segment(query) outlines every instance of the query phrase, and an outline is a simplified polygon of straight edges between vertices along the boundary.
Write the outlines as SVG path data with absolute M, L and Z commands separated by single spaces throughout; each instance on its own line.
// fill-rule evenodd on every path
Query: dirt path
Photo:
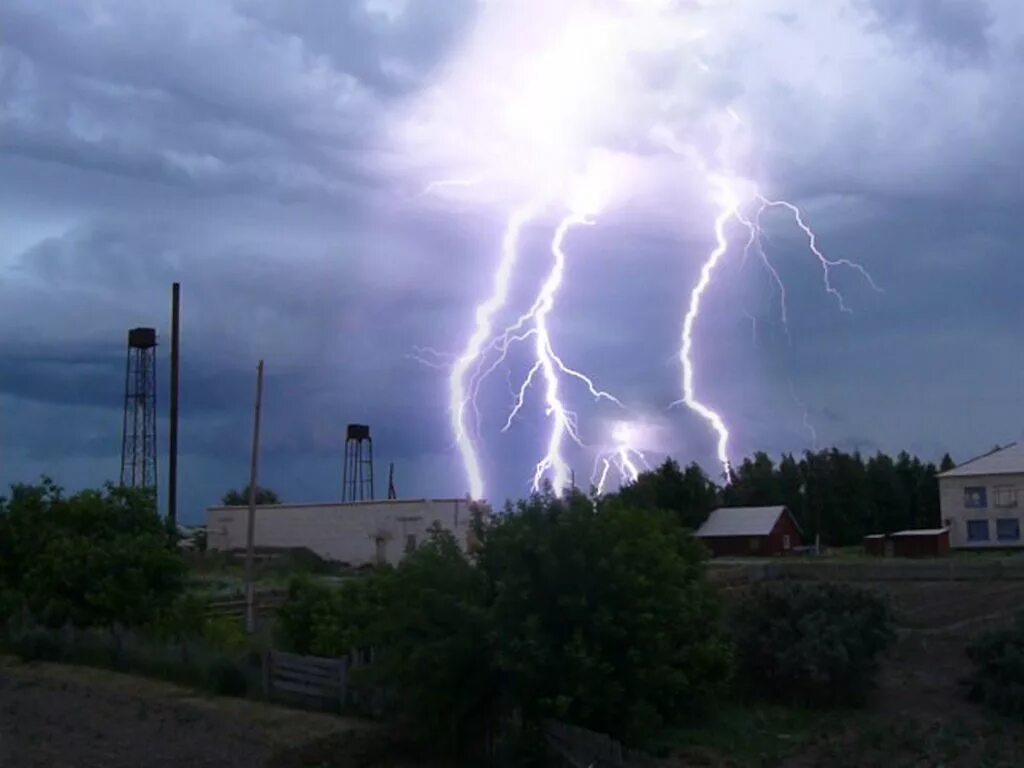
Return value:
M 332 765 L 376 765 L 387 740 L 383 729 L 363 721 L 295 711 L 256 702 L 202 696 L 176 686 L 101 670 L 45 664 L 23 664 L 0 658 L 0 766 L 7 768 L 38 767 L 57 768 L 204 768 L 208 767 L 286 768 L 324 764 L 329 754 Z

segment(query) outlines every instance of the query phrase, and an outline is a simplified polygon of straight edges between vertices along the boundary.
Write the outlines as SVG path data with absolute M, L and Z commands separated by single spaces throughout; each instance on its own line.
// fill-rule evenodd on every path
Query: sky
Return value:
M 479 418 L 467 408 L 463 444 L 452 426 L 451 369 L 471 338 L 478 306 L 491 292 L 510 215 L 541 200 L 521 231 L 507 299 L 493 317 L 496 332 L 532 306 L 552 265 L 552 238 L 561 219 L 575 213 L 588 219 L 567 231 L 565 273 L 545 323 L 559 358 L 621 401 L 595 400 L 578 379 L 561 375 L 559 389 L 585 447 L 566 444 L 563 458 L 583 485 L 622 423 L 649 462 L 670 455 L 717 473 L 715 430 L 684 404 L 679 346 L 684 314 L 715 241 L 724 177 L 752 216 L 756 193 L 797 204 L 829 259 L 860 263 L 880 290 L 853 269 L 838 267 L 829 276 L 849 311 L 842 311 L 792 217 L 777 207 L 762 214 L 763 245 L 785 286 L 788 335 L 781 322 L 780 292 L 756 252 L 743 254 L 748 231 L 735 217 L 693 326 L 694 391 L 729 425 L 729 458 L 830 446 L 963 459 L 1021 436 L 1024 362 L 1020 344 L 1024 274 L 1018 249 L 1024 166 L 1024 14 L 1016 0 L 599 0 L 344 0 L 179 0 L 0 1 L 0 484 L 48 475 L 72 491 L 116 479 L 119 470 L 126 333 L 133 326 L 157 327 L 160 473 L 165 480 L 171 282 L 183 284 L 179 517 L 190 522 L 247 478 L 257 360 L 266 364 L 260 481 L 291 502 L 339 498 L 345 424 L 367 423 L 374 437 L 378 494 L 383 495 L 391 461 L 400 497 L 462 497 L 470 490 L 463 447 L 472 446 L 493 503 L 527 494 L 553 427 L 542 380 L 526 393 L 522 409 L 503 432 L 520 383 L 533 365 L 533 340 L 516 345 L 479 389 Z

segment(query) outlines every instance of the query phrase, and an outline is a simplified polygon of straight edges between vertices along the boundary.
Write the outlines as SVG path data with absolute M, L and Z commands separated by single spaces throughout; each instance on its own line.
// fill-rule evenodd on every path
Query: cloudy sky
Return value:
M 780 293 L 755 252 L 743 258 L 747 230 L 735 219 L 694 328 L 695 389 L 731 428 L 729 455 L 802 450 L 817 445 L 965 457 L 1022 434 L 1024 268 L 1017 247 L 1024 192 L 1024 14 L 1017 0 L 570 0 L 215 0 L 0 0 L 0 482 L 28 481 L 47 473 L 69 488 L 97 485 L 118 473 L 126 330 L 152 324 L 161 336 L 158 398 L 166 409 L 170 285 L 183 283 L 181 516 L 192 521 L 247 474 L 256 362 L 267 360 L 262 479 L 291 501 L 337 498 L 345 423 L 372 425 L 380 494 L 392 460 L 400 496 L 462 496 L 470 489 L 449 410 L 450 365 L 470 340 L 476 308 L 491 292 L 508 218 L 518 207 L 544 199 L 522 230 L 507 300 L 493 318 L 497 330 L 531 307 L 552 265 L 551 238 L 561 218 L 585 206 L 593 221 L 568 232 L 564 279 L 546 322 L 557 355 L 624 403 L 595 402 L 578 380 L 563 376 L 560 389 L 587 448 L 565 447 L 566 462 L 588 479 L 598 451 L 614 448 L 613 425 L 626 421 L 636 446 L 655 459 L 668 453 L 715 469 L 715 434 L 697 413 L 669 405 L 683 395 L 678 352 L 684 313 L 714 240 L 723 197 L 710 179 L 725 177 L 750 217 L 754 190 L 799 204 L 828 258 L 857 261 L 882 289 L 840 266 L 829 277 L 851 311 L 842 312 L 800 230 L 781 208 L 763 214 L 764 247 L 785 285 L 789 336 L 781 324 Z M 465 420 L 492 501 L 525 493 L 552 426 L 541 385 L 528 392 L 520 415 L 502 432 L 514 394 L 535 359 L 530 341 L 517 345 L 480 387 L 480 416 Z

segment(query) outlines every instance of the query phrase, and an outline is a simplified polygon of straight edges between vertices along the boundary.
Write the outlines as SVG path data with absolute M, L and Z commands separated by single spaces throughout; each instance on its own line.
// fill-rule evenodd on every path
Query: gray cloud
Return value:
M 395 173 L 415 161 L 387 142 L 387 128 L 454 66 L 479 17 L 475 3 L 407 3 L 392 14 L 377 3 L 184 2 L 93 0 L 65 8 L 15 0 L 4 8 L 0 56 L 0 265 L 0 428 L 3 482 L 50 472 L 70 486 L 97 483 L 117 473 L 125 330 L 152 324 L 166 341 L 170 282 L 184 283 L 182 477 L 189 516 L 245 478 L 256 359 L 268 361 L 264 476 L 288 498 L 328 498 L 337 493 L 344 423 L 367 422 L 375 429 L 380 479 L 393 458 L 403 493 L 451 495 L 464 491 L 447 423 L 445 375 L 407 358 L 415 344 L 452 352 L 463 342 L 476 302 L 489 285 L 506 212 L 473 198 L 416 198 L 420 180 Z M 851 3 L 843 5 L 780 0 L 762 8 L 767 21 L 721 20 L 736 42 L 712 52 L 701 96 L 735 104 L 755 129 L 749 161 L 767 190 L 800 202 L 830 256 L 862 260 L 886 291 L 877 295 L 853 273 L 835 274 L 855 314 L 842 314 L 823 289 L 821 270 L 785 217 L 768 219 L 769 253 L 787 283 L 792 345 L 781 332 L 778 301 L 756 259 L 741 268 L 738 247 L 727 254 L 708 293 L 697 330 L 698 392 L 730 420 L 735 452 L 801 450 L 810 442 L 790 382 L 826 445 L 969 455 L 1001 439 L 1024 382 L 1015 347 L 1024 285 L 1015 250 L 1023 153 L 1021 108 L 1010 96 L 1024 68 L 1013 2 Z M 676 354 L 683 309 L 713 237 L 706 191 L 681 184 L 654 200 L 633 200 L 570 237 L 567 280 L 551 322 L 565 360 L 586 369 L 661 430 L 652 450 L 711 465 L 712 435 L 699 417 L 666 406 L 680 395 Z M 485 461 L 495 497 L 524 492 L 545 425 L 538 392 L 507 434 L 500 432 L 511 397 L 501 369 L 482 397 Z M 524 234 L 523 263 L 508 314 L 530 302 L 548 262 L 552 221 L 544 220 Z M 595 403 L 569 383 L 588 444 L 608 439 L 599 425 L 635 414 Z M 652 58 L 652 88 L 681 81 Z M 591 458 L 579 451 L 572 456 L 579 477 L 589 474 Z M 526 373 L 527 357 L 518 351 L 509 360 L 514 377 Z M 166 371 L 166 345 L 160 347 L 161 399 Z

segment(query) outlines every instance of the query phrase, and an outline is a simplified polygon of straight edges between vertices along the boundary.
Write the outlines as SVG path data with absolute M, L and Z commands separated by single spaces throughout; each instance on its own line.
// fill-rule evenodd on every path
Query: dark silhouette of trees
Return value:
M 222 498 L 222 504 L 225 506 L 247 506 L 249 502 L 249 485 L 247 484 L 240 490 L 229 490 Z M 255 503 L 258 505 L 273 505 L 282 503 L 280 497 L 272 490 L 257 486 Z
M 698 465 L 692 463 L 684 471 L 671 458 L 656 469 L 641 474 L 636 481 L 623 487 L 617 494 L 630 507 L 670 511 L 685 528 L 697 528 L 715 506 L 754 506 L 784 504 L 794 513 L 808 541 L 820 533 L 824 544 L 836 546 L 858 544 L 864 535 L 913 528 L 933 527 L 940 525 L 939 496 L 936 475 L 941 469 L 903 451 L 894 458 L 880 452 L 866 459 L 858 452 L 848 453 L 835 448 L 806 453 L 800 458 L 785 453 L 777 463 L 767 453 L 759 452 L 733 466 L 731 483 L 718 487 Z M 940 467 L 951 468 L 954 463 L 947 453 Z

